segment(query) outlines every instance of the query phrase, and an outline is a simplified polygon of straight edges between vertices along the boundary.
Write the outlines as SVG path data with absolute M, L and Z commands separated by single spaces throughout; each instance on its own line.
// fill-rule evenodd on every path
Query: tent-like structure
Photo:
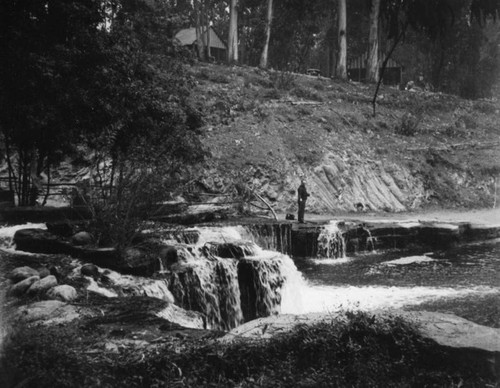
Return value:
M 209 31 L 209 36 L 206 29 L 202 28 L 202 33 L 200 37 L 202 42 L 206 42 L 207 37 L 208 35 L 209 40 L 210 50 L 211 55 L 216 61 L 221 62 L 226 60 L 227 56 L 227 46 L 217 34 L 211 26 L 208 31 Z M 175 38 L 180 45 L 188 47 L 196 51 L 197 42 L 196 35 L 196 28 L 192 27 L 193 28 L 189 28 L 181 30 L 175 35 Z
M 348 78 L 354 81 L 364 81 L 366 77 L 366 66 L 368 54 L 366 53 L 348 62 L 347 68 Z M 389 59 L 386 69 L 384 73 L 383 82 L 386 85 L 397 85 L 402 83 L 402 77 L 403 67 L 395 61 L 393 59 Z M 378 58 L 384 58 L 380 53 Z

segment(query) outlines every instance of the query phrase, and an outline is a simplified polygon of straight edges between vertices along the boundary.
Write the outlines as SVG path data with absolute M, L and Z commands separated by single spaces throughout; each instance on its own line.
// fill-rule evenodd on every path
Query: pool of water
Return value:
M 500 240 L 492 240 L 486 242 L 464 245 L 445 250 L 425 251 L 402 251 L 374 252 L 338 259 L 308 258 L 294 258 L 295 265 L 301 274 L 301 279 L 296 281 L 295 289 L 300 290 L 292 300 L 284 298 L 283 312 L 292 313 L 326 312 L 341 309 L 376 309 L 395 308 L 431 310 L 457 314 L 479 323 L 497 327 L 500 325 Z
M 487 242 L 465 245 L 445 250 L 423 251 L 374 252 L 340 259 L 302 258 L 294 258 L 297 267 L 311 285 L 340 285 L 363 286 L 371 285 L 409 287 L 455 287 L 460 288 L 482 286 L 500 288 L 500 240 L 493 240 Z

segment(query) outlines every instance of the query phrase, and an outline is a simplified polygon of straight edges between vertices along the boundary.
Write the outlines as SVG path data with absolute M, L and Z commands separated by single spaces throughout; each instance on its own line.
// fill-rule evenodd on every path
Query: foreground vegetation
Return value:
M 215 339 L 220 333 L 210 333 L 204 337 L 183 335 L 166 335 L 148 347 L 122 347 L 117 351 L 104 350 L 104 332 L 88 323 L 73 324 L 62 327 L 19 329 L 9 339 L 5 350 L 3 368 L 6 378 L 2 386 L 9 387 L 205 387 L 456 387 L 464 386 L 473 387 L 495 386 L 494 378 L 488 375 L 486 371 L 477 369 L 469 360 L 461 360 L 419 336 L 413 327 L 399 318 L 376 318 L 364 313 L 348 313 L 344 319 L 307 326 L 298 325 L 292 331 L 269 340 L 235 342 L 225 345 Z

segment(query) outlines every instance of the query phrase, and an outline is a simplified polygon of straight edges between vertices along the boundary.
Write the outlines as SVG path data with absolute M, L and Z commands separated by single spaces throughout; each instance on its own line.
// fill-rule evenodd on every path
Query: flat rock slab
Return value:
M 31 324 L 42 324 L 46 325 L 64 323 L 72 321 L 80 317 L 80 314 L 78 310 L 75 306 L 59 301 L 53 300 L 47 300 L 33 303 L 25 306 L 20 307 L 15 318 Z
M 416 323 L 421 334 L 426 337 L 432 339 L 441 345 L 453 348 L 467 348 L 483 350 L 489 352 L 500 353 L 500 329 L 483 326 L 451 314 L 422 311 L 420 312 L 398 312 L 397 315 L 401 316 L 407 320 Z
M 480 325 L 454 315 L 435 312 L 420 311 L 410 312 L 397 310 L 395 311 L 377 311 L 373 313 L 379 317 L 400 316 L 410 323 L 414 323 L 417 329 L 423 337 L 433 340 L 440 345 L 452 348 L 475 349 L 500 354 L 500 329 L 492 328 Z M 346 318 L 340 313 L 321 313 L 317 314 L 295 315 L 280 315 L 257 319 L 246 323 L 234 329 L 220 339 L 224 343 L 239 339 L 265 339 L 290 330 L 298 324 L 305 324 L 310 325 L 323 321 L 334 321 Z

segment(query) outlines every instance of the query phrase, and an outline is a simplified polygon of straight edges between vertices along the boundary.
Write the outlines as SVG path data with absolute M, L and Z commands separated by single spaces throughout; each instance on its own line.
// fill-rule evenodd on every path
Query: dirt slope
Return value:
M 206 116 L 203 141 L 212 154 L 202 178 L 202 190 L 218 193 L 233 193 L 235 182 L 244 183 L 271 203 L 277 212 L 296 212 L 296 192 L 301 176 L 305 177 L 311 196 L 307 206 L 310 212 L 325 213 L 356 210 L 356 203 L 362 203 L 366 210 L 395 212 L 439 208 L 490 208 L 496 206 L 500 172 L 500 129 L 497 124 L 500 117 L 500 106 L 496 100 L 466 101 L 453 96 L 420 91 L 400 91 L 395 88 L 382 88 L 378 102 L 377 115 L 373 117 L 371 103 L 373 86 L 355 83 L 341 83 L 329 79 L 296 74 L 287 74 L 250 68 L 215 65 L 197 65 L 190 68 L 197 85 L 193 99 Z

